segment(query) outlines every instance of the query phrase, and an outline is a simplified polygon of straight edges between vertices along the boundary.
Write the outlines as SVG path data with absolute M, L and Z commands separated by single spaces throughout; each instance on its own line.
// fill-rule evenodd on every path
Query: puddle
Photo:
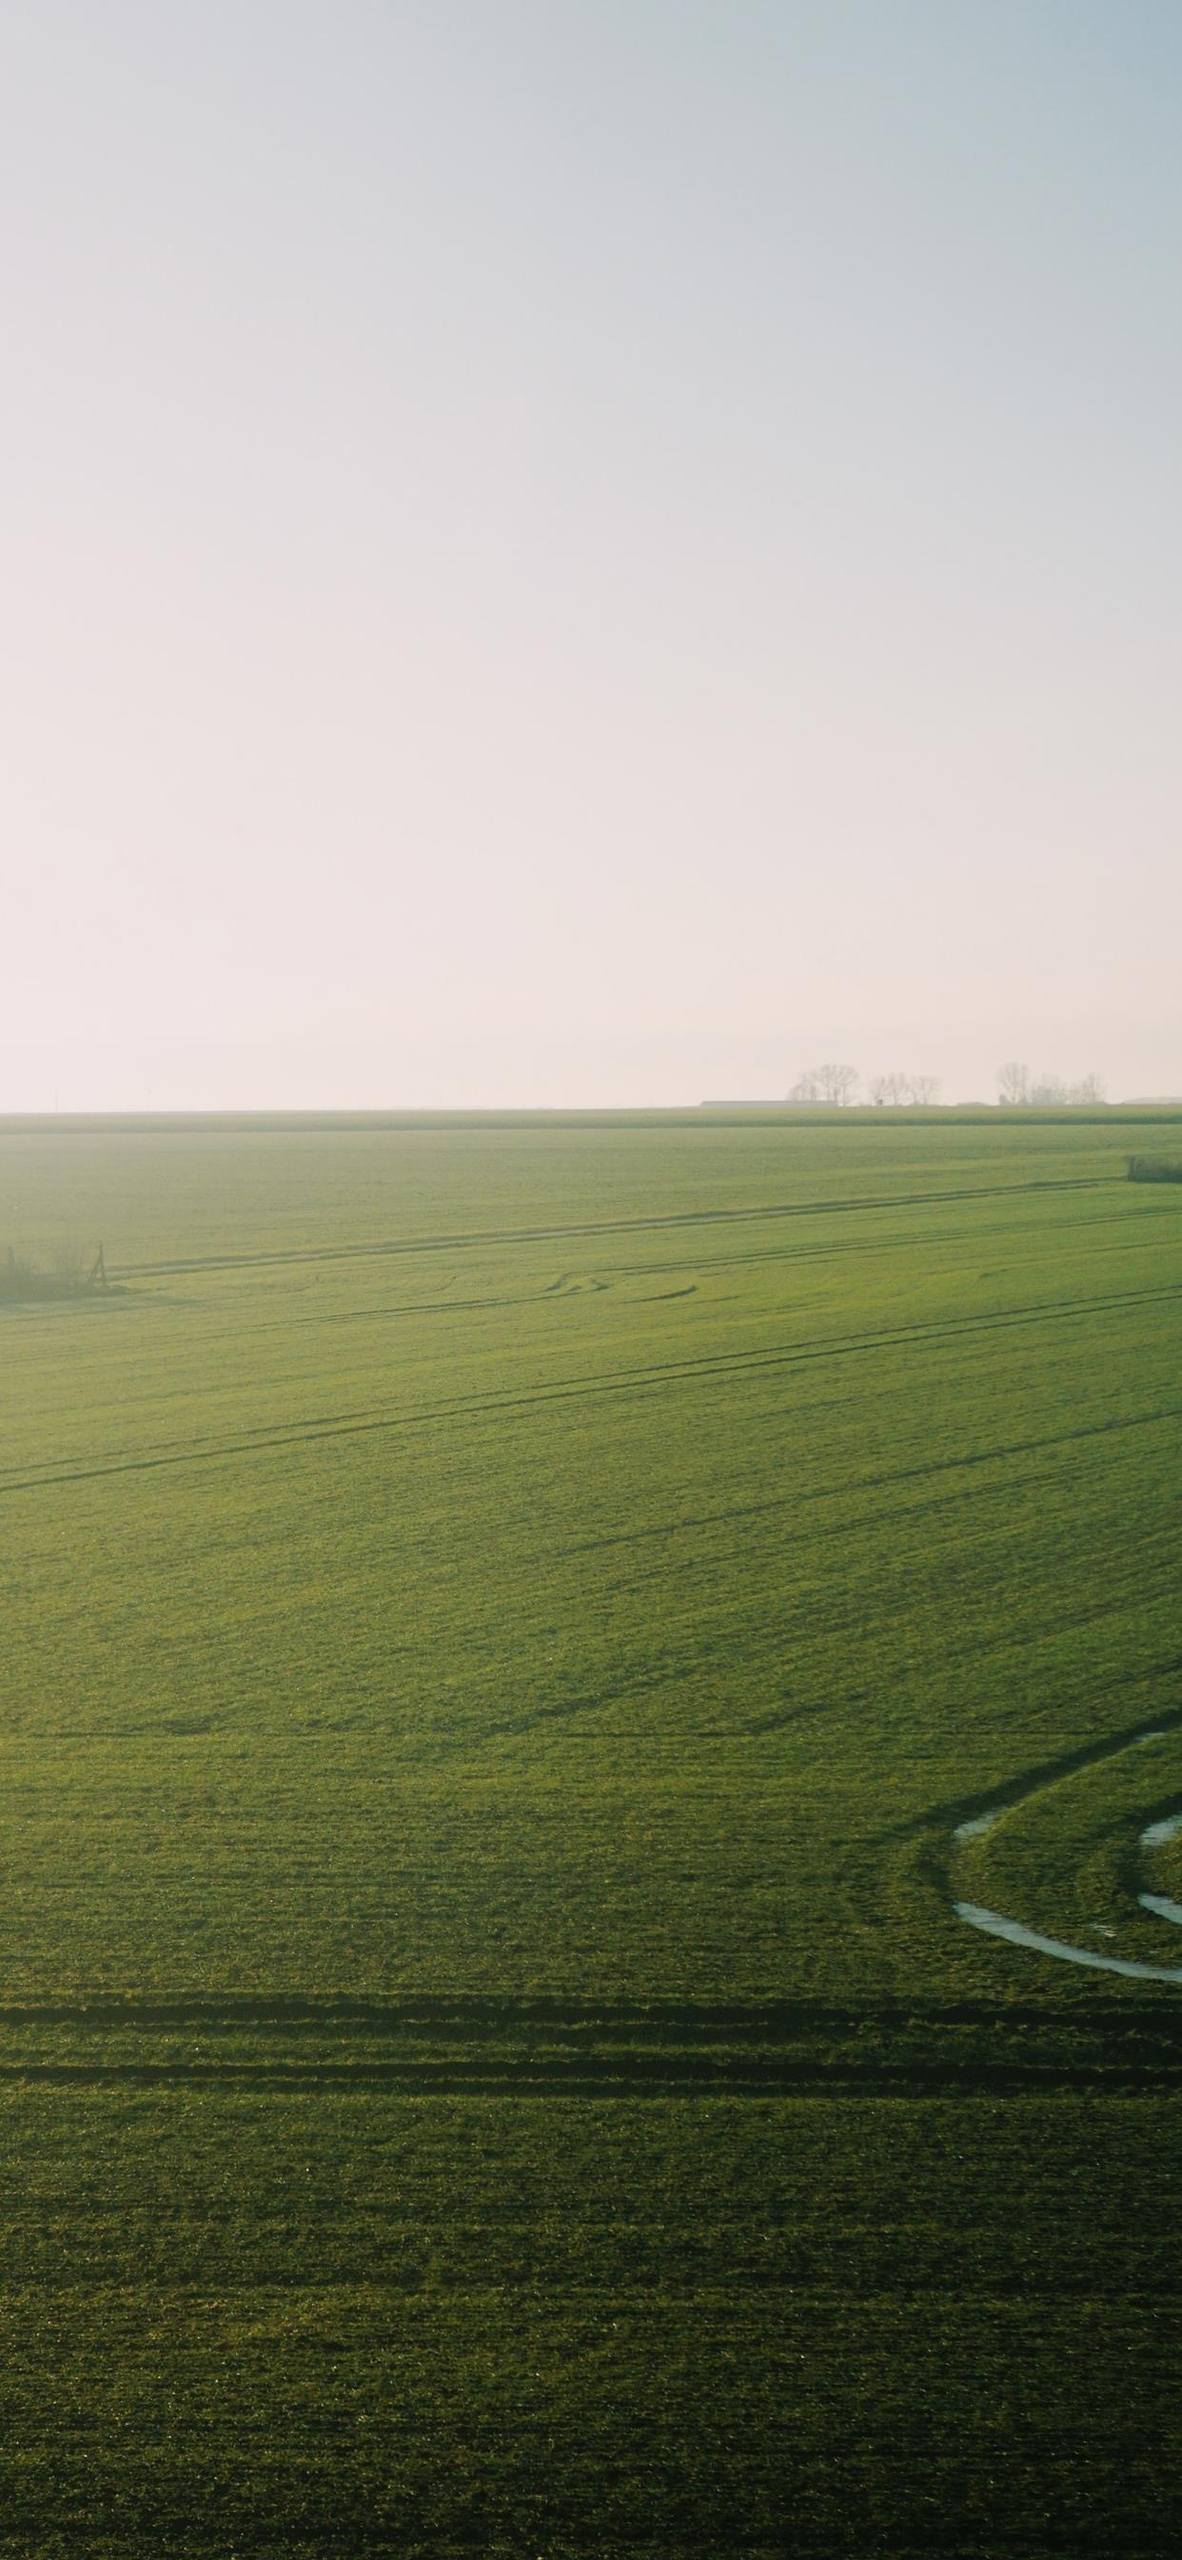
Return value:
M 952 1836 L 956 1843 L 963 1843 L 983 1835 L 991 1829 L 1000 1818 L 1000 1808 L 995 1808 L 975 1817 L 962 1822 L 954 1830 Z
M 1037 1953 L 1079 1966 L 1127 1976 L 1182 1984 L 1182 1967 L 1167 1967 L 1106 1954 L 1060 1941 L 983 1907 L 956 1901 L 953 1906 L 955 1914 L 971 1926 Z M 1142 1896 L 1142 1900 L 1160 1912 L 1160 1901 Z M 1182 1906 L 1168 1906 L 1176 1911 L 1182 1922 Z
M 1165 1845 L 1182 1831 L 1182 1811 L 1178 1811 L 1151 1824 L 1141 1832 L 1141 1847 L 1151 1850 Z
M 980 1905 L 958 1900 L 951 1905 L 957 1917 L 983 1932 L 1062 1963 L 1132 1978 L 1182 1984 L 1182 1966 L 1168 1966 L 1060 1940 Z M 1029 1772 L 1006 1791 L 1003 1800 L 958 1823 L 950 1835 L 954 1846 L 965 1845 L 987 1834 L 1011 1806 L 1038 1794 L 1043 1786 L 1133 1748 L 1151 1746 L 1170 1739 L 1182 1724 L 1182 1713 L 1164 1725 L 1114 1737 L 1110 1742 L 1081 1749 L 1061 1761 Z M 1146 1854 L 1161 1849 L 1182 1833 L 1182 1805 L 1148 1824 L 1140 1833 L 1139 1847 Z M 1137 1897 L 1141 1908 L 1160 1919 L 1182 1928 L 1182 1901 L 1143 1892 Z M 1098 1917 L 1085 1925 L 1090 1938 L 1114 1938 L 1116 1931 Z

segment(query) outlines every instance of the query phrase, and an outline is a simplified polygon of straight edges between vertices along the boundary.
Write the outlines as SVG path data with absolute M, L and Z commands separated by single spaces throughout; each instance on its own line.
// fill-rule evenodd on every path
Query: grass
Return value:
M 11 1595 L 0 1684 L 4 1787 L 0 2096 L 12 2202 L 6 2237 L 8 2549 L 30 2553 L 891 2551 L 1165 2554 L 1176 2538 L 1175 2096 L 1182 2060 L 1176 1991 L 1052 1964 L 963 1927 L 955 1895 L 1146 1961 L 1182 1961 L 1178 1933 L 1136 1906 L 1138 1828 L 1182 1796 L 1176 1537 L 1182 1268 L 1176 1199 L 1126 1182 L 1119 1121 L 727 1122 L 685 1118 L 0 1134 L 10 1211 L 23 1233 L 104 1235 L 111 1297 L 4 1316 L 0 1514 Z M 958 1849 L 951 1829 L 1004 1796 L 1002 1820 Z

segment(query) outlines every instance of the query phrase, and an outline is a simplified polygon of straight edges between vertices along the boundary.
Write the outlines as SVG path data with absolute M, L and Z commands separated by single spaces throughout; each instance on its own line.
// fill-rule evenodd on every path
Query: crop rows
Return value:
M 14 1234 L 100 1239 L 118 1285 L 104 1302 L 0 1309 L 0 1497 L 8 1602 L 0 1685 L 0 2156 L 5 2162 L 5 2548 L 30 2555 L 314 2553 L 771 2554 L 1162 2555 L 1176 2546 L 1177 1987 L 1182 1728 L 1178 1553 L 1182 1202 L 1165 1185 L 1128 1185 L 1118 1129 L 1094 1123 L 740 1124 L 669 1122 L 0 1135 Z M 1037 1951 L 1040 1939 L 1147 1972 L 1122 1978 Z M 981 1909 L 1028 1931 L 1022 1945 L 965 1921 Z

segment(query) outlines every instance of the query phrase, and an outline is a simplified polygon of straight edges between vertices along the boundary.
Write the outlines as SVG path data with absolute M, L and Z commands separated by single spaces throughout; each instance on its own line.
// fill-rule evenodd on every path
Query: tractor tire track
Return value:
M 1012 2062 L 1000 2057 L 964 2062 L 794 2064 L 772 2059 L 737 2069 L 622 2063 L 610 2066 L 512 2065 L 494 2069 L 460 2059 L 438 2065 L 350 2063 L 319 2065 L 288 2064 L 0 2062 L 0 2085 L 128 2089 L 216 2087 L 251 2092 L 382 2092 L 388 2095 L 586 2100 L 853 2099 L 1005 2098 L 1060 2093 L 1137 2097 L 1182 2088 L 1182 2064 L 1089 2067 L 1069 2059 Z
M 900 1485 L 987 1466 L 1076 1443 L 1182 1419 L 1182 1404 L 1137 1414 L 1072 1426 L 1062 1431 L 1000 1443 L 859 1476 L 844 1476 L 833 1483 L 810 1486 L 807 1492 L 774 1496 L 656 1523 L 645 1527 L 552 1546 L 530 1559 L 535 1565 L 617 1549 L 631 1551 L 642 1544 L 668 1540 L 703 1529 L 742 1523 L 814 1506 L 819 1502 L 892 1489 Z M 924 1829 L 932 1818 L 926 1814 L 913 1828 Z
M 380 1412 L 351 1409 L 261 1426 L 233 1438 L 167 1444 L 143 1454 L 79 1463 L 75 1461 L 17 1475 L 0 1476 L 0 1496 L 116 1476 L 220 1462 L 340 1438 L 415 1430 L 443 1423 L 467 1423 L 594 1397 L 637 1394 L 677 1386 L 729 1382 L 772 1371 L 790 1370 L 897 1349 L 928 1348 L 963 1339 L 1085 1318 L 1182 1297 L 1182 1283 L 1147 1290 L 1106 1294 L 1057 1304 L 1041 1303 L 978 1317 L 955 1317 L 920 1325 L 879 1329 L 869 1333 L 729 1353 L 721 1352 L 539 1384 L 525 1390 L 454 1399 L 438 1406 Z
M 291 1247 L 259 1252 L 213 1254 L 110 1266 L 111 1277 L 126 1280 L 192 1275 L 204 1272 L 232 1271 L 524 1246 L 575 1239 L 670 1230 L 695 1230 L 729 1224 L 931 1207 L 939 1204 L 1107 1187 L 1114 1176 L 1039 1177 L 1022 1183 L 956 1188 L 911 1194 L 867 1195 L 652 1214 L 646 1216 L 562 1223 L 545 1226 L 466 1231 L 409 1238 L 372 1239 L 336 1245 Z
M 1115 2095 L 1182 2087 L 1182 2019 L 1176 2009 L 1108 2000 L 1088 2008 L 974 2001 L 845 2007 L 791 2001 L 735 2003 L 441 1997 L 388 2001 L 211 1997 L 6 2004 L 1 2014 L 0 2082 L 116 2089 L 209 2086 L 264 2092 L 307 2089 L 413 2095 L 615 2099 L 993 2096 L 1084 2089 Z M 41 2037 L 36 2049 L 13 2050 L 20 2033 Z M 200 2040 L 178 2050 L 176 2037 Z M 68 2049 L 50 2049 L 56 2033 Z

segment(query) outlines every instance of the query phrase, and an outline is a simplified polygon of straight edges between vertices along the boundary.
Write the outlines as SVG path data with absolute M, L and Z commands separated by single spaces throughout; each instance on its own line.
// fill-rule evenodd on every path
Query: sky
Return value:
M 1178 453 L 1182 431 L 1182 15 L 1174 0 L 201 0 L 5 0 L 0 16 L 0 214 L 6 246 L 0 350 L 0 1111 L 642 1105 L 781 1094 L 818 1059 L 937 1075 L 946 1100 L 995 1096 L 1000 1062 L 1104 1079 L 1111 1096 L 1182 1092 Z

